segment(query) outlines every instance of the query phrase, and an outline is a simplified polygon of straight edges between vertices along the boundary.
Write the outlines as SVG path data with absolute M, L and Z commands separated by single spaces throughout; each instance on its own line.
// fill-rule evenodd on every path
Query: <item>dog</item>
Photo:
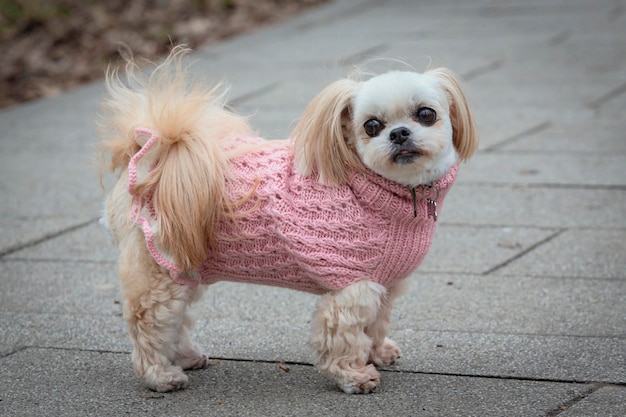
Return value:
M 193 321 L 186 310 L 211 283 L 224 280 L 286 287 L 321 295 L 313 315 L 311 341 L 316 367 L 348 394 L 372 392 L 381 382 L 377 368 L 389 366 L 399 358 L 400 350 L 388 336 L 392 303 L 403 291 L 405 280 L 420 265 L 431 243 L 443 201 L 455 179 L 459 163 L 471 157 L 478 145 L 477 127 L 458 77 L 447 68 L 432 69 L 424 72 L 392 71 L 361 80 L 342 78 L 323 89 L 307 106 L 288 140 L 269 142 L 254 136 L 245 118 L 228 109 L 222 87 L 192 80 L 184 58 L 190 50 L 180 45 L 148 75 L 142 75 L 130 61 L 124 78 L 114 69 L 107 72 L 107 92 L 99 125 L 103 136 L 99 148 L 103 174 L 113 172 L 118 180 L 106 196 L 104 220 L 119 250 L 119 276 L 122 288 L 124 315 L 133 345 L 132 358 L 135 372 L 151 390 L 163 392 L 184 388 L 189 382 L 184 370 L 206 368 L 209 360 L 189 339 Z

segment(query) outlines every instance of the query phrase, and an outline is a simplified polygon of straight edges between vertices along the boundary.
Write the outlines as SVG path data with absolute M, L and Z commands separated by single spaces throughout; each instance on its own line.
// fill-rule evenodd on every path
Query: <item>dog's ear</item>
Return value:
M 345 183 L 348 179 L 348 172 L 352 169 L 362 169 L 362 164 L 350 142 L 353 135 L 351 102 L 357 83 L 346 78 L 333 83 L 320 92 L 307 106 L 299 122 L 292 133 L 296 168 L 299 173 L 306 176 L 314 176 L 322 183 L 333 185 L 339 185 Z
M 470 108 L 459 77 L 450 70 L 446 68 L 437 68 L 427 72 L 438 79 L 448 96 L 450 107 L 450 115 L 453 132 L 453 143 L 461 160 L 464 161 L 470 158 L 478 146 L 478 133 L 475 121 Z

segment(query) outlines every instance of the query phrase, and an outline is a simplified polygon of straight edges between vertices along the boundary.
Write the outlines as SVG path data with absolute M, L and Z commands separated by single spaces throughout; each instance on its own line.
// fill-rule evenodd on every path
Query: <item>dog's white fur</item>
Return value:
M 200 298 L 203 288 L 177 284 L 149 253 L 141 230 L 133 225 L 127 169 L 130 158 L 141 148 L 135 137 L 134 128 L 145 127 L 156 130 L 160 137 L 159 149 L 149 176 L 135 187 L 133 196 L 143 202 L 153 192 L 160 242 L 171 254 L 181 270 L 191 270 L 203 262 L 212 248 L 216 226 L 223 221 L 237 223 L 237 202 L 228 201 L 225 184 L 230 173 L 228 163 L 233 153 L 250 151 L 245 149 L 225 151 L 223 144 L 230 138 L 250 135 L 246 120 L 225 110 L 222 96 L 198 83 L 192 83 L 182 62 L 187 50 L 176 46 L 168 59 L 146 79 L 129 65 L 126 82 L 121 82 L 115 71 L 108 73 L 107 84 L 110 96 L 105 102 L 101 130 L 105 139 L 101 144 L 100 155 L 108 170 L 120 173 L 117 183 L 106 199 L 107 222 L 119 250 L 119 274 L 123 290 L 124 314 L 134 347 L 132 356 L 135 372 L 154 391 L 168 391 L 185 387 L 189 379 L 182 370 L 207 367 L 208 359 L 190 342 L 189 333 L 193 323 L 187 313 L 188 306 Z M 344 183 L 350 170 L 371 170 L 389 179 L 408 186 L 431 183 L 443 177 L 454 164 L 470 157 L 477 147 L 476 127 L 464 94 L 455 76 L 447 69 L 435 69 L 422 74 L 410 72 L 389 72 L 364 81 L 340 80 L 327 87 L 308 105 L 291 138 L 298 173 L 314 176 L 330 186 Z M 400 350 L 387 336 L 393 299 L 402 292 L 403 282 L 388 289 L 365 278 L 361 282 L 321 296 L 313 317 L 311 344 L 315 351 L 315 365 L 347 393 L 369 393 L 377 387 L 380 378 L 376 368 L 391 365 L 399 356 Z M 404 145 L 420 153 L 398 157 L 398 146 L 390 140 L 391 131 L 398 128 L 410 130 L 410 137 Z M 419 122 L 416 112 L 425 107 L 436 111 L 436 121 L 431 125 Z M 373 117 L 379 120 L 381 129 L 374 137 L 365 133 L 364 124 Z

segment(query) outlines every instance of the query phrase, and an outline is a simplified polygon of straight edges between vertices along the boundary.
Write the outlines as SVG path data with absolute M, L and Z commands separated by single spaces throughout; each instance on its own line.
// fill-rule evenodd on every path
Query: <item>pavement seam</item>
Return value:
M 363 62 L 368 59 L 375 57 L 375 55 L 388 49 L 390 47 L 385 43 L 380 43 L 369 47 L 365 48 L 354 53 L 344 57 L 337 60 L 337 65 L 340 67 L 351 67 Z
M 618 19 L 624 14 L 625 8 L 624 10 L 624 5 L 621 3 L 616 3 L 614 7 L 610 10 L 608 12 L 608 17 L 609 21 L 613 21 Z
M 502 147 L 526 138 L 534 135 L 543 131 L 547 130 L 553 126 L 552 121 L 548 120 L 544 121 L 519 132 L 492 145 L 486 148 L 481 149 L 481 152 L 485 153 L 489 153 L 498 150 Z
M 502 155 L 514 155 L 535 156 L 539 153 L 543 155 L 569 156 L 594 157 L 602 156 L 603 157 L 618 157 L 622 158 L 626 153 L 623 151 L 616 151 L 608 150 L 604 151 L 568 150 L 557 150 L 541 151 L 533 149 L 493 149 L 485 148 L 487 149 L 477 151 L 480 153 L 484 153 Z M 494 144 L 493 147 L 496 147 L 500 144 Z
M 28 346 L 17 346 L 11 350 L 0 354 L 0 359 L 4 358 L 28 349 Z
M 130 351 L 126 351 L 120 350 L 120 351 L 101 349 L 75 348 L 52 346 L 45 346 L 29 345 L 27 346 L 21 346 L 5 354 L 0 356 L 0 358 L 6 357 L 26 350 L 36 349 L 43 350 L 54 350 L 58 351 L 79 352 L 94 353 L 107 354 L 105 353 L 114 354 L 123 354 L 130 355 L 131 353 Z
M 415 374 L 452 377 L 477 378 L 491 379 L 496 380 L 504 380 L 536 382 L 558 383 L 567 384 L 597 384 L 603 386 L 608 385 L 621 386 L 625 386 L 626 383 L 609 383 L 601 381 L 595 381 L 575 380 L 555 378 L 527 377 L 520 376 L 502 375 L 476 374 L 453 373 L 441 372 L 419 371 L 402 370 L 386 369 L 382 369 L 381 372 Z
M 580 402 L 600 389 L 608 385 L 608 384 L 597 383 L 592 386 L 588 389 L 578 395 L 563 403 L 548 412 L 545 416 L 548 417 L 553 417 L 558 415 L 566 411 L 574 405 Z
M 377 368 L 380 373 L 391 373 L 440 376 L 478 378 L 505 380 L 512 380 L 536 382 L 567 383 L 565 384 L 586 384 L 613 385 L 619 386 L 626 385 L 626 383 L 620 383 L 600 381 L 584 381 L 553 378 L 547 378 L 529 377 L 505 375 L 471 374 L 423 371 L 381 368 Z M 209 360 L 229 362 L 256 363 L 268 364 L 301 366 L 314 367 L 314 365 L 307 362 L 270 360 L 239 358 L 216 357 L 210 357 Z
M 588 103 L 587 102 L 587 106 L 594 110 L 598 110 L 605 104 L 625 93 L 626 93 L 626 83 L 623 83 L 614 88 L 610 90 L 604 94 Z
M 505 278 L 543 279 L 548 280 L 587 280 L 615 282 L 621 282 L 625 279 L 621 277 L 605 277 L 597 276 L 593 277 L 577 276 L 570 276 L 566 275 L 562 276 L 554 275 L 536 275 L 516 273 L 510 273 L 508 274 L 499 274 L 498 277 Z M 466 277 L 470 278 L 483 276 L 481 273 L 461 271 L 448 271 L 423 269 L 418 271 L 421 273 L 427 273 L 431 275 L 452 276 Z M 576 228 L 575 231 L 586 230 L 598 230 L 597 228 L 591 227 L 583 227 L 581 228 Z M 532 226 L 527 226 L 521 225 L 520 228 L 532 228 Z M 611 230 L 621 230 L 623 229 L 607 228 L 606 231 Z M 495 226 L 498 227 L 511 227 L 504 225 L 502 226 Z M 547 229 L 552 230 L 555 228 L 544 228 Z
M 518 253 L 501 263 L 483 272 L 481 275 L 485 276 L 490 275 L 495 272 L 507 266 L 513 262 L 519 259 L 543 245 L 551 241 L 559 236 L 567 230 L 569 230 L 565 228 L 563 228 L 543 239 L 530 246 L 524 250 Z
M 611 339 L 621 340 L 626 339 L 626 337 L 620 334 L 614 335 L 589 335 L 571 334 L 528 332 L 495 331 L 475 330 L 443 329 L 428 328 L 424 327 L 417 330 L 416 332 L 443 333 L 452 334 L 474 335 L 487 336 L 519 336 L 537 338 L 555 338 L 578 339 L 594 339 L 613 340 Z M 398 332 L 404 329 L 397 329 Z
M 512 16 L 522 16 L 526 18 L 540 16 L 548 14 L 560 14 L 572 12 L 576 7 L 568 4 L 543 4 L 527 4 L 521 5 L 513 4 L 486 6 L 482 7 L 482 16 L 496 18 L 506 18 Z
M 611 185 L 605 184 L 578 184 L 556 183 L 517 183 L 513 182 L 503 183 L 487 182 L 465 181 L 461 180 L 458 184 L 460 185 L 488 187 L 493 188 L 512 188 L 516 189 L 531 188 L 562 189 L 587 190 L 623 191 L 626 191 L 626 185 L 621 185 L 615 184 Z
M 594 384 L 595 389 L 590 389 L 576 398 L 581 397 L 577 402 L 601 388 L 607 386 L 626 386 L 626 382 L 613 382 L 586 380 L 574 380 L 554 378 L 529 377 L 505 375 L 473 374 L 423 371 L 382 368 L 377 370 L 382 373 L 389 373 L 454 377 L 476 378 L 502 380 L 572 384 Z M 31 349 L 52 350 L 72 352 L 98 353 L 101 354 L 116 354 L 131 355 L 130 351 L 117 351 L 96 349 L 35 346 L 21 346 L 6 354 L 0 357 L 3 358 L 16 353 Z M 288 365 L 309 367 L 314 368 L 313 364 L 307 362 L 238 358 L 218 357 L 210 356 L 209 360 L 215 362 L 227 362 L 254 363 L 276 365 Z M 573 399 L 563 404 L 569 404 Z
M 558 46 L 564 43 L 570 39 L 572 35 L 571 36 L 571 31 L 567 30 L 562 30 L 555 35 L 548 39 L 548 44 L 551 46 Z
M 18 262 L 41 263 L 67 263 L 89 265 L 116 265 L 118 261 L 114 260 L 101 260 L 79 259 L 42 258 L 15 257 L 8 258 L 4 259 L 3 258 L 3 262 L 12 261 Z
M 483 65 L 481 65 L 469 70 L 461 75 L 461 77 L 465 82 L 469 82 L 481 76 L 489 73 L 496 70 L 500 69 L 504 64 L 504 60 L 500 59 L 496 59 Z
M 331 15 L 325 15 L 297 25 L 296 28 L 301 31 L 305 31 L 311 29 L 329 25 L 337 21 L 348 17 L 353 18 L 368 11 L 371 7 L 379 6 L 382 1 L 380 0 L 367 0 L 343 9 L 335 7 L 335 13 Z M 335 6 L 339 5 L 335 2 Z
M 538 226 L 534 224 L 526 224 L 522 223 L 516 224 L 499 224 L 493 223 L 475 224 L 463 222 L 441 222 L 439 227 L 459 227 L 481 229 L 486 229 L 490 228 L 495 229 L 508 228 L 531 229 L 549 231 L 555 230 L 555 226 Z M 615 227 L 608 225 L 610 226 L 577 226 L 573 227 L 573 230 L 580 231 L 625 231 L 626 227 Z M 428 271 L 431 272 L 442 272 L 440 271 Z M 454 273 L 456 271 L 450 271 L 450 273 Z
M 259 97 L 276 90 L 280 84 L 279 82 L 275 82 L 263 86 L 259 88 L 246 93 L 244 93 L 228 101 L 227 106 L 232 108 L 236 108 L 247 102 L 251 100 Z
M 63 235 L 80 229 L 95 223 L 99 221 L 99 217 L 88 220 L 65 228 L 58 231 L 46 234 L 42 237 L 9 247 L 0 252 L 0 260 L 6 256 L 14 253 L 37 245 L 52 239 L 59 237 Z

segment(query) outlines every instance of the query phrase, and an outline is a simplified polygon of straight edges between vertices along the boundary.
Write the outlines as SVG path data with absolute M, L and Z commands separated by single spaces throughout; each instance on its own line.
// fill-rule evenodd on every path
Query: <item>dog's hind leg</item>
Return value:
M 194 349 L 187 337 L 188 320 L 185 315 L 188 304 L 196 298 L 196 288 L 178 284 L 172 280 L 167 272 L 157 265 L 147 251 L 141 232 L 129 233 L 126 241 L 120 243 L 120 280 L 122 285 L 124 300 L 124 314 L 133 345 L 132 360 L 136 374 L 153 390 L 163 392 L 184 388 L 188 382 L 188 378 L 183 371 L 182 367 L 200 367 L 206 365 L 206 358 Z M 190 360 L 195 354 L 197 360 Z
M 193 327 L 194 321 L 192 316 L 185 312 L 182 324 L 179 328 L 176 350 L 175 360 L 174 363 L 185 369 L 193 370 L 206 368 L 208 366 L 209 362 L 207 355 L 200 352 L 190 338 L 189 333 Z M 193 298 L 189 302 L 194 302 L 198 300 L 204 291 L 198 289 L 193 294 Z
M 315 351 L 314 361 L 319 370 L 328 377 L 336 382 L 343 391 L 350 394 L 357 393 L 368 393 L 374 390 L 379 384 L 379 374 L 373 365 L 368 363 L 373 345 L 373 338 L 365 331 L 376 322 L 386 291 L 383 286 L 369 281 L 360 281 L 341 290 L 321 296 L 312 320 L 312 334 L 310 343 Z

